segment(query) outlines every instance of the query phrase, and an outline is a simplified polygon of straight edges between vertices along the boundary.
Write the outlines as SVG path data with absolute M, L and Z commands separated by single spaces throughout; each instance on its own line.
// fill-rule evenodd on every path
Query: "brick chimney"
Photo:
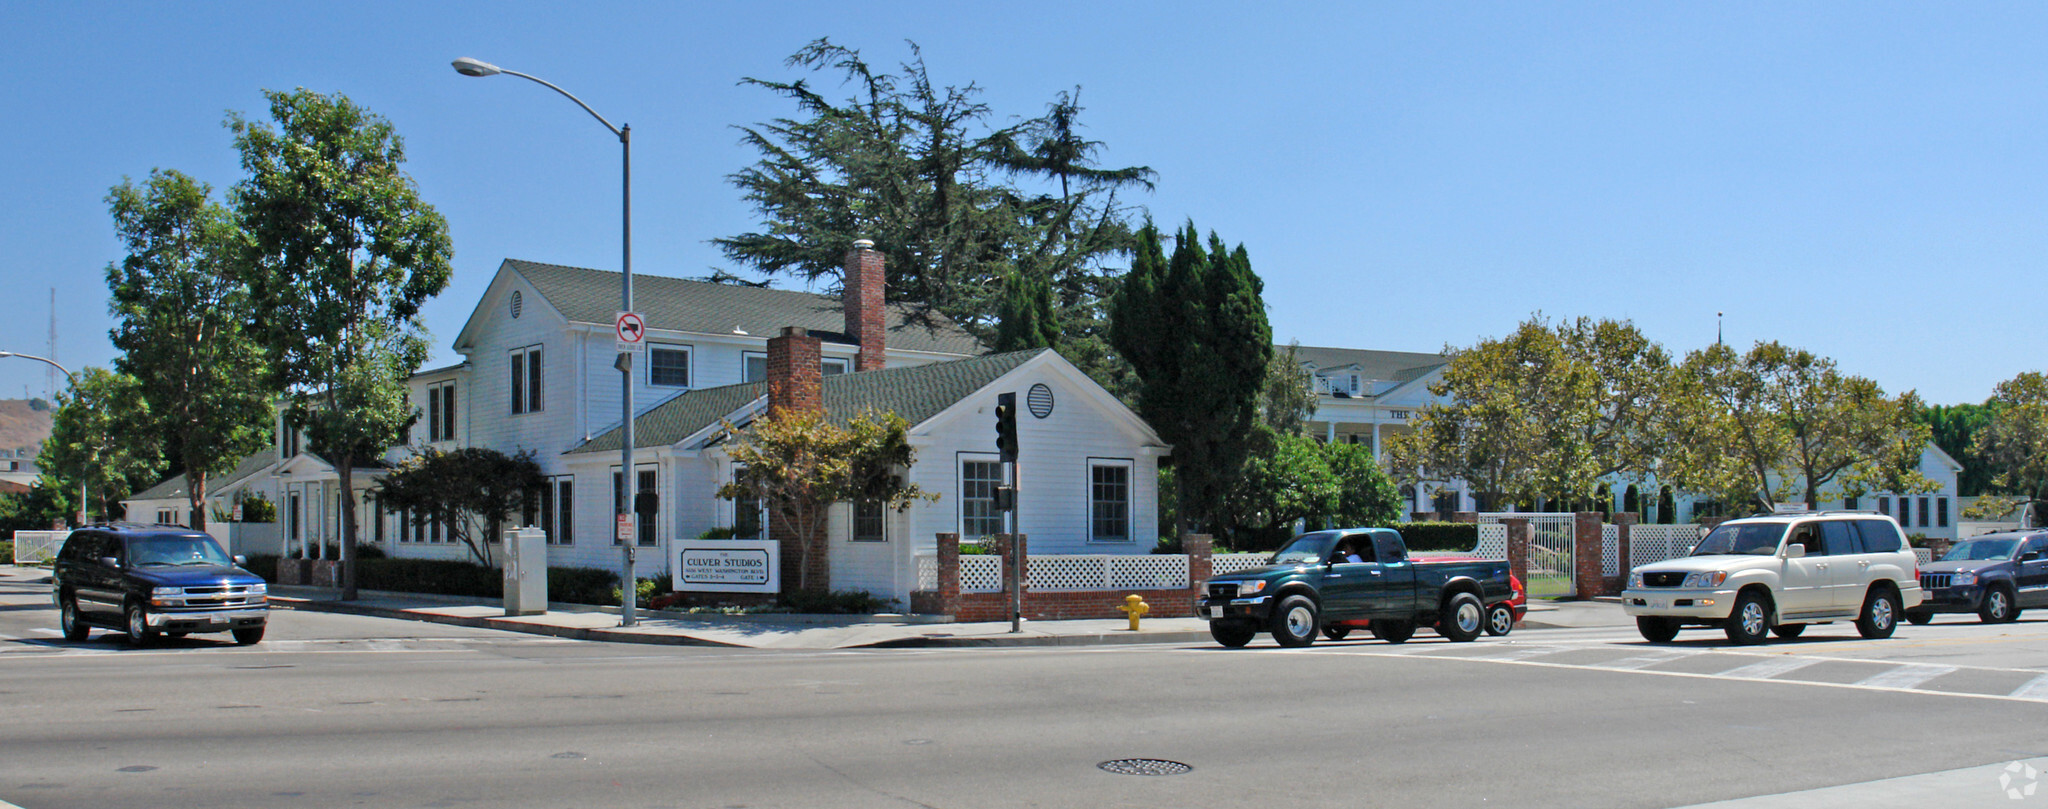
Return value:
M 855 371 L 879 370 L 884 367 L 886 359 L 885 265 L 883 256 L 875 250 L 872 240 L 858 239 L 846 256 L 842 286 L 846 333 L 858 343 L 859 349 L 855 364 Z
M 780 335 L 767 341 L 767 372 L 769 409 L 771 413 L 784 408 L 791 408 L 822 411 L 820 349 L 820 340 L 801 327 L 790 326 L 783 329 Z

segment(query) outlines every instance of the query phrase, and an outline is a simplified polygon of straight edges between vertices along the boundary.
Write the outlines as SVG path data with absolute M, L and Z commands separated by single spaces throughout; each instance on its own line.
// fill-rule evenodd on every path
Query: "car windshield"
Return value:
M 210 538 L 186 536 L 165 536 L 131 539 L 128 544 L 131 559 L 136 567 L 159 566 L 214 565 L 226 565 L 231 563 L 219 546 Z
M 2007 539 L 1975 539 L 1958 543 L 1947 554 L 1942 557 L 1942 561 L 1960 561 L 2006 559 L 2011 556 L 2020 540 L 2009 538 Z
M 1313 564 L 1319 562 L 1331 543 L 1332 535 L 1328 531 L 1298 535 L 1272 557 L 1270 564 L 1274 565 L 1297 564 Z
M 1786 529 L 1786 525 L 1781 523 L 1744 523 L 1740 524 L 1724 524 L 1717 527 L 1694 548 L 1692 556 L 1717 555 L 1774 555 Z

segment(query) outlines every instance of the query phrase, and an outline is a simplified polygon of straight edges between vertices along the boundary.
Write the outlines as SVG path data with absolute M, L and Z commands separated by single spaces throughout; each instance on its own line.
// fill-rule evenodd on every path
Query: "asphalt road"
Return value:
M 2025 684 L 2048 672 L 2048 622 L 1983 627 L 1950 619 L 1877 643 L 1819 626 L 1799 642 L 1733 652 L 1704 633 L 1654 647 L 1621 630 L 1543 630 L 1458 645 L 1424 635 L 1401 647 L 1361 640 L 1283 651 L 1262 642 L 1244 651 L 1201 645 L 796 652 L 611 645 L 352 616 L 279 611 L 265 643 L 245 648 L 201 636 L 138 650 L 102 633 L 79 645 L 57 639 L 44 586 L 0 581 L 0 799 L 25 807 L 814 807 L 1675 806 L 2010 761 L 2048 753 L 2048 692 L 2035 698 Z M 1180 761 L 1193 769 L 1165 777 L 1112 774 L 1097 764 L 1126 757 Z M 1959 795 L 1951 806 L 2004 797 L 1988 782 L 1983 795 Z

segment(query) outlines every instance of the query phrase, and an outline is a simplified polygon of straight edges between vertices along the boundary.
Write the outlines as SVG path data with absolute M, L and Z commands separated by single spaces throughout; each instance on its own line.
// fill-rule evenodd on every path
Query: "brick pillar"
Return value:
M 936 535 L 938 569 L 937 574 L 938 614 L 955 615 L 958 609 L 960 591 L 959 584 L 959 533 L 940 533 Z
M 1606 594 L 1603 568 L 1604 544 L 1603 538 L 1604 528 L 1600 512 L 1575 512 L 1574 517 L 1574 561 L 1575 595 L 1581 599 L 1589 599 Z
M 856 371 L 878 370 L 886 365 L 885 263 L 882 254 L 873 249 L 873 242 L 866 239 L 856 240 L 846 257 L 842 284 L 846 331 L 859 345 L 855 366 Z
M 1613 520 L 1617 526 L 1618 574 L 1610 584 L 1611 594 L 1617 594 L 1624 588 L 1629 572 L 1632 568 L 1632 529 L 1640 521 L 1640 515 L 1632 512 L 1619 512 L 1614 515 Z
M 767 341 L 768 400 L 770 411 L 791 408 L 822 411 L 821 392 L 820 340 L 801 327 L 784 327 L 780 335 Z
M 1506 548 L 1511 574 L 1523 582 L 1525 589 L 1531 585 L 1528 567 L 1528 551 L 1531 535 L 1529 521 L 1525 518 L 1507 518 L 1502 521 L 1506 527 Z
M 1478 512 L 1456 511 L 1451 516 L 1451 521 L 1459 523 L 1469 523 L 1474 524 L 1478 523 Z
M 996 534 L 992 540 L 996 550 L 1003 560 L 1005 593 L 1013 592 L 1022 583 L 1028 583 L 1028 536 L 1021 534 Z M 1023 559 L 1023 565 L 1016 562 L 1019 558 Z
M 1189 558 L 1189 586 L 1198 593 L 1208 579 L 1213 576 L 1213 538 L 1208 534 L 1185 534 L 1182 543 L 1183 549 Z

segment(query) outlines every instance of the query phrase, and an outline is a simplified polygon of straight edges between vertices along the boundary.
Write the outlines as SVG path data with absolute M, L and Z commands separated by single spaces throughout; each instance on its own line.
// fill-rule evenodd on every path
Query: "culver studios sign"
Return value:
M 673 590 L 680 592 L 725 592 L 779 594 L 779 543 L 741 540 L 678 540 L 672 547 L 671 569 L 673 577 Z

